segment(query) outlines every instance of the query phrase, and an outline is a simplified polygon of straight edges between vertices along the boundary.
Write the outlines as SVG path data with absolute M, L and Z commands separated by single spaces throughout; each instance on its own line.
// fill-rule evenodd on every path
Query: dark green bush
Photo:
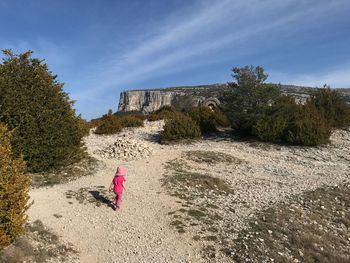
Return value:
M 79 119 L 76 115 L 72 107 L 73 103 L 69 98 L 68 94 L 63 91 L 63 85 L 56 80 L 56 76 L 49 71 L 47 65 L 40 60 L 31 57 L 32 52 L 29 51 L 19 55 L 15 55 L 9 50 L 3 50 L 5 58 L 0 66 L 0 121 L 8 125 L 9 129 L 15 129 L 12 141 L 12 149 L 16 157 L 23 154 L 24 159 L 27 163 L 29 170 L 34 172 L 47 170 L 53 168 L 73 163 L 82 157 L 81 140 L 83 133 L 79 124 Z
M 11 135 L 6 126 L 0 124 L 0 249 L 12 242 L 17 236 L 24 233 L 24 225 L 27 220 L 25 213 L 28 208 L 29 193 L 29 189 L 31 181 L 29 176 L 25 175 L 25 163 L 22 158 L 14 159 L 12 155 L 12 151 L 10 141 Z
M 127 116 L 123 116 L 119 117 L 120 121 L 122 127 L 140 127 L 144 125 L 144 124 L 143 120 L 139 117 L 132 115 L 125 115 Z
M 173 117 L 176 113 L 177 112 L 173 107 L 169 106 L 164 106 L 162 107 L 148 116 L 147 120 L 150 121 L 154 121 L 168 119 Z
M 112 114 L 112 110 L 109 110 L 108 114 L 103 116 L 101 120 L 101 124 L 98 126 L 97 127 L 95 131 L 96 134 L 114 134 L 120 132 L 122 129 L 122 125 L 119 117 L 116 116 Z
M 330 135 L 330 127 L 314 105 L 309 102 L 305 105 L 297 104 L 293 98 L 284 95 L 276 104 L 271 106 L 261 118 L 257 122 L 254 126 L 254 130 L 253 134 L 260 140 L 265 141 L 298 145 L 313 146 L 328 143 Z
M 210 108 L 203 106 L 199 107 L 197 107 L 192 109 L 189 113 L 189 115 L 197 124 L 200 128 L 202 133 L 208 133 L 217 131 L 217 126 L 222 126 L 226 127 L 229 126 L 229 122 L 225 115 L 220 112 L 216 112 L 211 110 Z
M 197 139 L 201 137 L 201 134 L 199 126 L 188 116 L 184 114 L 180 113 L 179 113 L 172 115 L 172 118 L 168 119 L 165 120 L 164 130 L 160 133 L 160 142 L 163 143 L 174 141 L 179 141 L 185 139 Z
M 331 127 L 315 106 L 311 103 L 307 103 L 306 105 L 298 105 L 298 111 L 294 112 L 287 128 L 286 133 L 285 141 L 291 144 L 297 145 L 314 146 L 328 143 L 331 133 Z
M 253 127 L 253 135 L 257 137 L 259 140 L 273 142 L 283 142 L 285 139 L 285 135 L 287 127 L 293 116 L 292 115 L 298 110 L 298 106 L 293 98 L 288 96 L 281 96 L 276 103 L 265 109 L 265 113 L 261 115 L 259 119 L 256 122 Z
M 329 87 L 325 86 L 325 87 L 316 91 L 311 98 L 311 103 L 313 103 L 317 109 L 332 127 L 337 128 L 341 128 L 350 126 L 350 108 L 344 101 L 341 97 L 338 91 L 334 90 Z

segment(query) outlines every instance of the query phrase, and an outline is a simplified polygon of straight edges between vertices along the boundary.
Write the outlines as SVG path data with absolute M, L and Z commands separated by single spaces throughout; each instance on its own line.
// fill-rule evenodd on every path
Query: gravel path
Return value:
M 79 259 L 70 258 L 72 262 L 206 262 L 201 256 L 202 243 L 193 240 L 193 233 L 178 234 L 170 225 L 171 217 L 168 213 L 182 208 L 176 198 L 167 194 L 160 181 L 164 174 L 163 165 L 167 161 L 179 158 L 184 150 L 208 150 L 225 152 L 245 161 L 245 165 L 232 170 L 229 166 L 219 165 L 220 174 L 214 175 L 229 181 L 235 191 L 237 200 L 242 199 L 246 205 L 242 209 L 232 220 L 237 222 L 237 229 L 241 228 L 243 219 L 248 218 L 255 210 L 294 194 L 324 185 L 334 185 L 350 180 L 350 131 L 338 131 L 332 138 L 333 145 L 307 150 L 297 147 L 270 146 L 266 144 L 253 145 L 249 143 L 224 141 L 204 141 L 190 145 L 170 146 L 162 146 L 153 141 L 153 136 L 163 127 L 161 122 L 147 123 L 144 128 L 132 129 L 115 136 L 99 136 L 92 134 L 85 139 L 89 153 L 98 159 L 104 167 L 92 176 L 84 177 L 72 182 L 47 188 L 33 189 L 30 194 L 34 203 L 28 212 L 30 221 L 38 219 L 60 236 L 64 243 L 72 243 L 79 253 Z M 138 160 L 112 159 L 100 154 L 100 150 L 104 149 L 115 142 L 119 138 L 131 138 L 138 141 L 152 150 L 151 154 Z M 96 198 L 104 200 L 112 197 L 106 191 L 118 164 L 128 167 L 127 185 L 128 193 L 124 198 L 121 212 L 114 211 L 106 204 L 96 207 Z M 217 255 L 215 262 L 227 262 L 227 258 Z M 80 195 L 80 201 L 74 197 L 68 198 L 68 192 Z M 209 171 L 212 167 L 204 165 Z M 240 209 L 239 201 L 236 208 Z

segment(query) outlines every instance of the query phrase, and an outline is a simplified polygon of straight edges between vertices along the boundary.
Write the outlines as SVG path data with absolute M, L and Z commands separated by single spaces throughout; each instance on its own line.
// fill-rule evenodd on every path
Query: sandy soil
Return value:
M 337 131 L 332 137 L 332 144 L 325 147 L 311 148 L 275 146 L 259 143 L 237 142 L 229 140 L 206 140 L 189 145 L 165 146 L 159 145 L 154 139 L 154 135 L 158 133 L 162 126 L 161 122 L 147 123 L 144 128 L 130 129 L 118 135 L 108 136 L 99 136 L 92 134 L 85 139 L 89 153 L 101 162 L 101 168 L 92 176 L 84 177 L 69 183 L 46 188 L 33 189 L 30 194 L 34 203 L 28 212 L 30 221 L 39 219 L 66 243 L 71 243 L 79 253 L 79 258 L 70 258 L 70 262 L 207 262 L 200 255 L 204 243 L 193 241 L 193 233 L 189 232 L 180 235 L 170 226 L 171 216 L 167 214 L 181 207 L 176 198 L 168 194 L 161 183 L 164 173 L 164 162 L 181 157 L 182 152 L 188 150 L 208 150 L 228 153 L 244 161 L 242 165 L 235 167 L 221 164 L 215 167 L 216 176 L 227 180 L 235 191 L 235 207 L 236 213 L 231 220 L 238 230 L 244 226 L 244 220 L 250 216 L 257 210 L 295 194 L 324 185 L 335 185 L 350 181 L 350 131 Z M 96 206 L 95 202 L 80 202 L 74 198 L 67 198 L 67 192 L 83 193 L 85 199 L 93 200 L 98 192 L 101 199 L 112 197 L 100 189 L 107 189 L 118 164 L 128 167 L 127 185 L 128 193 L 124 195 L 122 210 L 117 212 L 107 205 Z M 105 158 L 98 154 L 99 150 L 113 144 L 117 138 L 126 138 L 128 137 L 138 140 L 152 149 L 152 154 L 141 159 L 131 161 Z M 214 262 L 230 262 L 228 259 L 218 254 Z M 213 170 L 213 167 L 203 165 L 200 169 Z

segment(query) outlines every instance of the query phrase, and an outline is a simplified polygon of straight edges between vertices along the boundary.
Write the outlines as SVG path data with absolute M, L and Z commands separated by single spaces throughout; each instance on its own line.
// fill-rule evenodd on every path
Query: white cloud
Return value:
M 318 87 L 322 87 L 326 84 L 331 86 L 333 88 L 350 88 L 350 64 L 339 66 L 336 68 L 331 69 L 328 71 L 324 71 L 312 74 L 294 74 L 296 75 L 286 73 L 276 72 L 271 72 L 270 77 L 271 75 L 272 82 L 279 82 L 283 84 L 290 84 L 303 86 Z
M 287 0 L 283 1 L 275 0 L 252 0 L 242 1 L 224 0 L 222 1 L 203 1 L 193 7 L 193 11 L 189 14 L 176 13 L 167 21 L 160 21 L 161 26 L 155 28 L 152 34 L 147 33 L 147 37 L 141 40 L 139 45 L 130 50 L 126 50 L 117 54 L 109 60 L 105 61 L 96 68 L 99 74 L 89 79 L 90 87 L 89 91 L 73 94 L 80 99 L 98 95 L 109 89 L 118 87 L 149 78 L 171 72 L 175 72 L 196 65 L 196 59 L 202 59 L 201 63 L 211 63 L 215 60 L 223 59 L 210 54 L 228 47 L 232 48 L 231 60 L 238 56 L 243 52 L 248 52 L 242 48 L 235 48 L 264 33 L 267 37 L 275 31 L 280 32 L 298 30 L 305 27 L 305 21 L 309 22 L 307 27 L 322 27 L 322 15 L 330 15 L 340 10 L 348 3 L 344 0 L 332 1 L 297 1 Z M 202 60 L 207 55 L 207 62 Z

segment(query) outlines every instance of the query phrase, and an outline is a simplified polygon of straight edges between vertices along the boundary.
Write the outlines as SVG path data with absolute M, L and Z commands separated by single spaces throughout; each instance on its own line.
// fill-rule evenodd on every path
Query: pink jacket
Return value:
M 114 190 L 115 193 L 122 193 L 124 188 L 123 183 L 126 181 L 123 175 L 118 176 L 116 175 L 113 180 Z

